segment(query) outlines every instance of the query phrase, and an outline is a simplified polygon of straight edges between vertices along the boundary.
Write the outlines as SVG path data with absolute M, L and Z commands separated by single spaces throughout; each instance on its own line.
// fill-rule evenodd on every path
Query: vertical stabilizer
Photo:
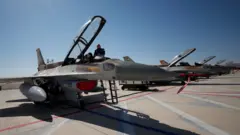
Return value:
M 168 66 L 170 64 L 164 60 L 160 60 L 160 64 L 166 66 Z
M 37 54 L 38 64 L 38 71 L 43 70 L 46 65 L 43 58 L 40 48 L 37 48 L 36 50 Z
M 123 57 L 124 61 L 133 62 L 134 62 L 129 56 L 125 56 Z

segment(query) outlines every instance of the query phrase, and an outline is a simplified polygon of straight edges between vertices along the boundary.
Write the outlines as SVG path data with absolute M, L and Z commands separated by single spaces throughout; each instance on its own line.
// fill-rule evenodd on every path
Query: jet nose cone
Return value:
M 117 66 L 116 67 L 116 76 L 118 80 L 145 80 L 149 81 L 158 80 L 169 80 L 174 79 L 177 75 L 176 73 L 170 72 L 165 70 L 158 67 L 146 65 L 145 64 L 133 63 L 123 63 L 125 64 L 121 64 Z

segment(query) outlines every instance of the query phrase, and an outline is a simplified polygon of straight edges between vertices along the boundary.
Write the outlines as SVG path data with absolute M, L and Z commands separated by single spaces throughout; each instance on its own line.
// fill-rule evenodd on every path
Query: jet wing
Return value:
M 40 78 L 58 78 L 62 77 L 66 78 L 70 77 L 74 78 L 77 77 L 75 78 L 87 79 L 91 76 L 88 75 L 95 75 L 98 73 L 94 72 L 73 72 L 69 73 L 65 73 L 53 74 L 38 75 L 28 76 L 18 77 L 4 78 L 0 78 L 0 83 L 4 83 L 19 82 L 29 80 Z

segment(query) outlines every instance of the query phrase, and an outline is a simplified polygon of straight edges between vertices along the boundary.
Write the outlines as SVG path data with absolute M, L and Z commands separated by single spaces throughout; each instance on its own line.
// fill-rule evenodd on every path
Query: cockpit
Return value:
M 78 36 L 73 40 L 73 44 L 66 57 L 62 65 L 63 66 L 73 64 L 94 63 L 92 62 L 101 62 L 109 58 L 104 56 L 100 57 L 98 56 L 94 57 L 92 52 L 90 52 L 86 54 L 87 51 L 97 36 L 100 32 L 104 25 L 105 25 L 106 21 L 102 16 L 94 16 L 93 18 L 83 25 Z

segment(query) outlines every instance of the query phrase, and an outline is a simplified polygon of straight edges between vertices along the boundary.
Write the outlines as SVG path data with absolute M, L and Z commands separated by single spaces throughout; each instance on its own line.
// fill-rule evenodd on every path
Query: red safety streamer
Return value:
M 177 93 L 178 94 L 182 91 L 183 91 L 185 87 L 189 84 L 190 80 L 190 76 L 189 75 L 187 83 L 180 88 Z

